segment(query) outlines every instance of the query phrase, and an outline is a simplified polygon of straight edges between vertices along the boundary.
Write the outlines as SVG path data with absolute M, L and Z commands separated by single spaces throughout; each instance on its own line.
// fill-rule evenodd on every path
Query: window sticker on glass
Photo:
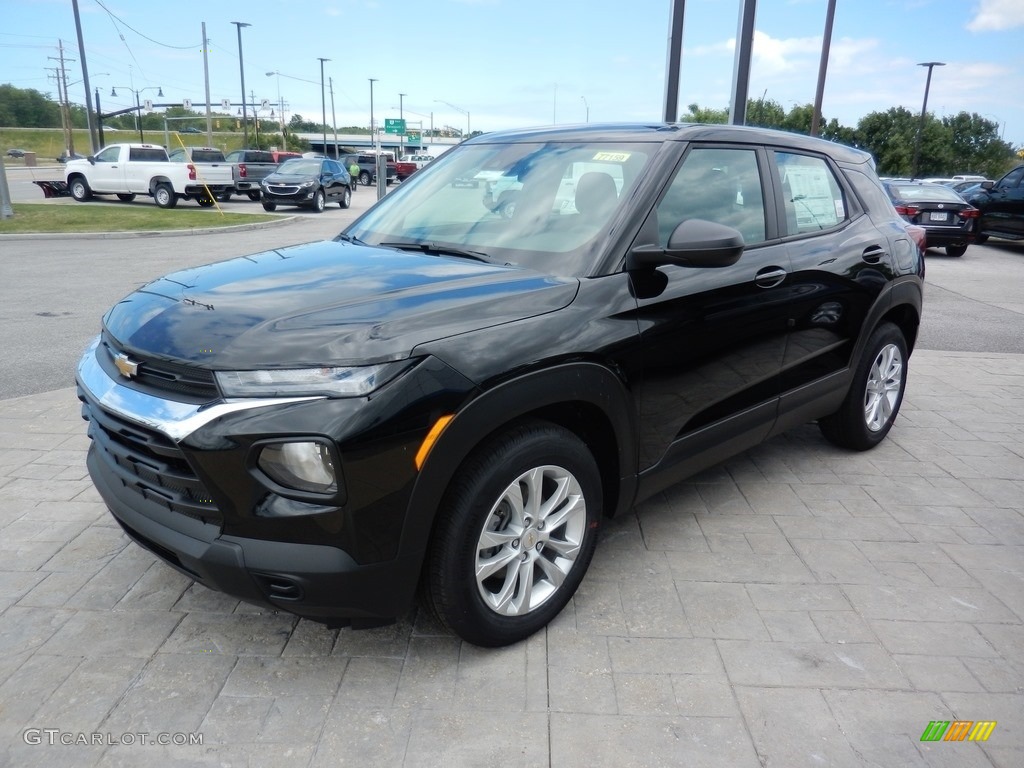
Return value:
M 616 152 L 600 151 L 595 154 L 592 159 L 596 161 L 617 162 L 622 163 L 627 161 L 631 154 L 627 152 Z
M 792 200 L 797 204 L 796 209 L 797 220 L 800 231 L 817 230 L 836 225 L 840 219 L 841 199 L 837 200 L 833 197 L 828 170 L 822 166 L 787 164 L 785 168 L 784 182 L 788 183 L 793 195 Z

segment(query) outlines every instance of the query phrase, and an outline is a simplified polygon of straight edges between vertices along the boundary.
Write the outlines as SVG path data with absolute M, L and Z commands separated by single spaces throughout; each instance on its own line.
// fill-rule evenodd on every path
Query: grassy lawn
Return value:
M 216 208 L 195 210 L 183 209 L 160 209 L 154 205 L 130 207 L 122 203 L 105 204 L 99 201 L 88 204 L 13 204 L 14 218 L 0 219 L 0 234 L 178 230 L 201 228 L 214 228 L 276 220 L 277 216 L 261 214 L 220 213 Z

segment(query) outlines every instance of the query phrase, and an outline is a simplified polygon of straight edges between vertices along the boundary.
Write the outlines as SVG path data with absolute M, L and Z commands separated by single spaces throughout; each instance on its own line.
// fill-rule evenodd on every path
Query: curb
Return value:
M 0 242 L 9 241 L 45 239 L 60 240 L 99 239 L 124 239 L 144 237 L 165 237 L 215 234 L 265 229 L 289 224 L 302 218 L 298 216 L 284 216 L 277 220 L 227 226 L 170 230 L 155 230 L 96 232 L 27 233 L 0 234 Z

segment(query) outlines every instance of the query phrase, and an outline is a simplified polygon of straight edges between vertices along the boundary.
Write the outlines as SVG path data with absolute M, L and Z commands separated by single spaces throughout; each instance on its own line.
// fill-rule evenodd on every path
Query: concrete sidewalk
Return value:
M 908 766 L 1020 768 L 1024 754 L 1024 356 L 917 351 L 911 362 L 909 394 L 889 439 L 873 452 L 852 455 L 828 445 L 813 426 L 803 427 L 679 485 L 606 527 L 591 570 L 574 600 L 547 630 L 512 648 L 486 651 L 461 643 L 415 613 L 392 627 L 368 631 L 335 630 L 242 604 L 193 584 L 125 538 L 93 490 L 83 465 L 87 441 L 73 389 L 0 402 L 0 765 L 19 766 L 558 766 L 695 766 L 699 767 Z M 920 741 L 930 721 L 997 721 L 988 741 Z

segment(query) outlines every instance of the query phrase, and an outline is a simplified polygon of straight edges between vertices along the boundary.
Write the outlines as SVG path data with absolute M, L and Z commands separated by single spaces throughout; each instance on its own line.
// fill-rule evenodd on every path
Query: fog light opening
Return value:
M 300 491 L 325 494 L 336 493 L 338 489 L 337 475 L 331 450 L 327 445 L 318 441 L 296 441 L 277 443 L 265 446 L 261 450 L 258 462 L 260 469 L 276 482 L 285 487 Z

